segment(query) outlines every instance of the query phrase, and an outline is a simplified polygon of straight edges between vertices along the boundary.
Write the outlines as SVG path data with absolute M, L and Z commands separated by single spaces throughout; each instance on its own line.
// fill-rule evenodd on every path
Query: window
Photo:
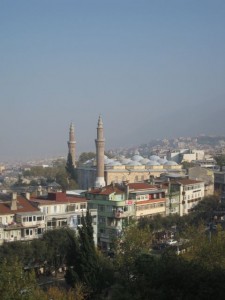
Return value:
M 99 223 L 101 224 L 105 224 L 106 220 L 105 217 L 99 217 Z
M 105 206 L 103 205 L 98 205 L 98 207 L 99 211 L 104 212 L 105 210 Z
M 33 221 L 36 221 L 36 216 L 33 216 Z
M 31 229 L 26 229 L 25 234 L 27 235 L 25 236 L 33 235 L 33 230 Z
M 43 213 L 48 214 L 48 207 L 46 206 L 47 207 L 43 207 Z
M 73 211 L 75 211 L 75 205 L 68 205 L 67 210 L 68 212 Z
M 86 204 L 80 204 L 80 209 L 86 209 Z
M 32 222 L 32 216 L 29 217 L 29 222 Z

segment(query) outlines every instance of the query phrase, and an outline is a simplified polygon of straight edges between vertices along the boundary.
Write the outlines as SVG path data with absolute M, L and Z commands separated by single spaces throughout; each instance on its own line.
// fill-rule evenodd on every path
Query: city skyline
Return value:
M 169 138 L 181 136 L 195 136 L 202 133 L 224 135 L 225 91 L 225 22 L 224 18 L 225 6 L 224 1 L 169 1 L 107 1 L 49 1 L 28 2 L 23 1 L 17 2 L 0 1 L 1 48 L 0 91 L 1 106 L 0 113 L 1 138 L 0 161 L 67 154 L 68 131 L 71 120 L 75 126 L 75 136 L 78 152 L 94 150 L 98 115 L 102 115 L 107 149 L 136 145 L 158 138 Z

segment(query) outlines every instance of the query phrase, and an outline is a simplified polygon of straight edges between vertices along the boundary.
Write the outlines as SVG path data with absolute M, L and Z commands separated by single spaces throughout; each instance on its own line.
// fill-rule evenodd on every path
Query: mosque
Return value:
M 125 181 L 130 183 L 150 181 L 164 173 L 178 175 L 183 175 L 182 166 L 173 161 L 169 161 L 156 155 L 153 155 L 148 158 L 144 158 L 137 153 L 132 157 L 128 158 L 121 156 L 112 159 L 104 155 L 105 145 L 105 140 L 103 130 L 103 122 L 101 116 L 99 116 L 97 128 L 97 137 L 95 141 L 96 147 L 96 158 L 87 161 L 81 166 L 76 166 L 75 158 L 76 156 L 76 146 L 74 126 L 71 123 L 68 144 L 68 150 L 72 157 L 72 160 L 77 173 L 77 180 L 80 189 L 88 189 L 92 187 L 102 187 L 114 183 L 121 183 Z

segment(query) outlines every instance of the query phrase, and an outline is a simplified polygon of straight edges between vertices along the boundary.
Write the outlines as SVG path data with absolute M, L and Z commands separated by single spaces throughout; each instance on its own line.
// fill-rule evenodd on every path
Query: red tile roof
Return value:
M 11 210 L 11 202 L 6 202 L 0 203 L 0 214 L 13 214 L 23 212 L 32 212 L 39 211 L 39 209 L 34 206 L 29 202 L 31 201 L 26 200 L 26 199 L 19 196 L 17 198 L 17 210 Z
M 139 190 L 153 189 L 157 189 L 157 186 L 155 185 L 151 185 L 147 183 L 143 183 L 139 182 L 141 183 L 129 183 L 128 185 L 130 189 Z
M 201 181 L 190 179 L 182 179 L 174 181 L 176 182 L 183 185 L 188 185 L 192 184 L 203 183 L 203 181 Z
M 87 199 L 83 197 L 75 195 L 76 196 L 68 196 L 64 193 L 60 192 L 55 192 L 57 193 L 49 193 L 47 198 L 33 198 L 29 201 L 36 203 L 44 205 L 52 205 L 61 204 L 68 203 L 66 204 L 73 203 L 82 203 L 87 202 Z
M 118 194 L 122 194 L 126 191 L 124 189 L 120 188 L 117 186 L 110 185 L 102 188 L 94 188 L 87 192 L 91 194 L 105 195 L 109 195 L 113 193 Z
M 67 203 L 65 204 L 76 203 L 85 203 L 88 201 L 84 198 L 79 198 L 81 199 L 73 199 L 66 201 L 68 202 L 63 201 L 62 203 L 62 201 L 58 201 L 42 199 L 31 199 L 31 201 L 40 205 L 52 205 L 63 204 Z

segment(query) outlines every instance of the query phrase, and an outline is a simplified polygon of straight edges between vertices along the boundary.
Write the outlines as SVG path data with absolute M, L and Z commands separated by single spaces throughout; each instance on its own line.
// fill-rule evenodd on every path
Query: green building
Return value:
M 124 226 L 129 223 L 130 219 L 135 216 L 135 202 L 128 200 L 128 195 L 126 186 L 121 186 L 112 184 L 112 185 L 101 188 L 94 188 L 86 192 L 85 196 L 88 201 L 88 209 L 98 209 L 98 244 L 102 250 L 110 250 L 113 239 L 119 236 L 122 232 Z

